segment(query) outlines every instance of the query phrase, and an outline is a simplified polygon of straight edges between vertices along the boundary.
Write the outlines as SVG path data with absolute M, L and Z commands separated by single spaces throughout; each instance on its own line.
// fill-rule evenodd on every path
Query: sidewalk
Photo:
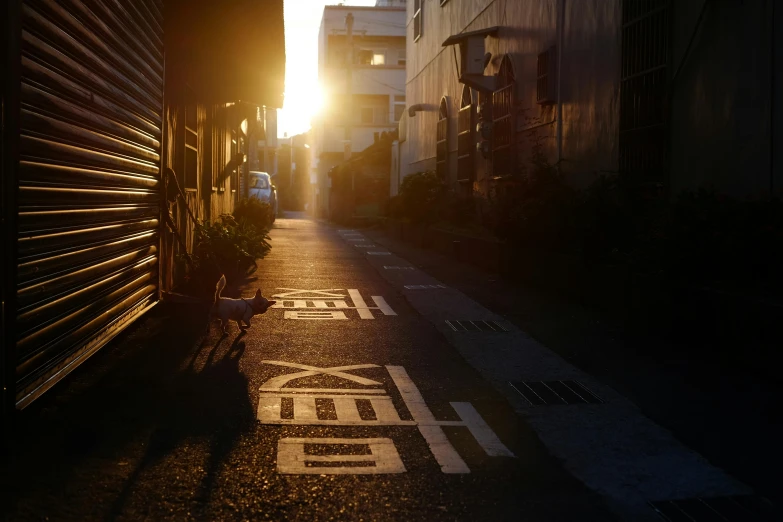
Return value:
M 450 288 L 454 288 L 516 326 L 567 361 L 630 400 L 647 417 L 672 432 L 679 441 L 750 486 L 758 493 L 772 499 L 779 498 L 780 479 L 777 471 L 783 463 L 779 442 L 783 437 L 783 427 L 775 421 L 783 393 L 780 385 L 738 368 L 726 368 L 717 361 L 689 361 L 677 357 L 677 344 L 663 339 L 642 338 L 625 333 L 620 326 L 608 323 L 591 311 L 577 304 L 527 289 L 513 287 L 499 277 L 432 251 L 422 249 L 392 238 L 379 229 L 361 230 L 366 236 Z

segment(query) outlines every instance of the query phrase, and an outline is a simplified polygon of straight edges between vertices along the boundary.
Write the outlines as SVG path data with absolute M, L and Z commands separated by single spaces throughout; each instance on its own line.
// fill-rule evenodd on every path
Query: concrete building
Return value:
M 405 107 L 405 74 L 406 54 L 405 31 L 405 2 L 398 0 L 378 0 L 375 7 L 339 6 L 325 6 L 319 34 L 319 82 L 324 92 L 325 107 L 318 119 L 313 121 L 313 170 L 315 215 L 327 217 L 329 184 L 328 173 L 331 168 L 371 145 L 385 132 L 394 130 Z
M 452 186 L 485 193 L 526 167 L 535 149 L 561 168 L 575 185 L 585 185 L 599 173 L 629 172 L 670 194 L 705 186 L 738 196 L 765 196 L 783 193 L 783 169 L 778 152 L 783 144 L 783 110 L 778 94 L 783 65 L 783 9 L 772 0 L 749 2 L 686 0 L 641 2 L 633 0 L 411 0 L 407 6 L 407 111 L 400 124 L 400 141 L 395 149 L 398 174 L 392 173 L 392 195 L 405 174 L 437 169 Z M 480 134 L 476 126 L 482 118 L 487 123 Z

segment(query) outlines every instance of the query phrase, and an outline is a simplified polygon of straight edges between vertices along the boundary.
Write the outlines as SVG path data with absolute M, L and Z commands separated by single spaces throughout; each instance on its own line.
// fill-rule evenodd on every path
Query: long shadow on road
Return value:
M 248 394 L 248 381 L 238 368 L 245 344 L 238 335 L 233 342 L 223 336 L 211 346 L 205 346 L 206 306 L 162 304 L 65 381 L 17 416 L 7 463 L 3 467 L 0 482 L 2 519 L 60 519 L 91 520 L 150 517 L 156 504 L 167 503 L 172 480 L 188 474 L 190 479 L 174 500 L 182 509 L 198 509 L 210 500 L 221 465 L 243 433 L 252 427 L 254 417 Z M 192 453 L 186 460 L 175 457 L 184 451 Z

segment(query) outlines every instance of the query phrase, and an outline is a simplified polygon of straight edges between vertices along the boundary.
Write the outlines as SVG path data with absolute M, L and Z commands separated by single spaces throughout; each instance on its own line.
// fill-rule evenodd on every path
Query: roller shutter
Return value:
M 156 302 L 158 291 L 158 236 L 163 79 L 162 8 L 160 0 L 22 0 L 20 155 L 19 174 L 19 215 L 16 342 L 17 406 L 24 407 Z

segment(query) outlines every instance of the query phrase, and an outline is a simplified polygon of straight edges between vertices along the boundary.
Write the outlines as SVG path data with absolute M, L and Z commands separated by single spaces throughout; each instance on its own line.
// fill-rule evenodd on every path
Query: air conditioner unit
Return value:
M 553 46 L 538 55 L 537 68 L 537 103 L 543 105 L 555 104 L 557 100 L 557 57 L 556 48 Z

